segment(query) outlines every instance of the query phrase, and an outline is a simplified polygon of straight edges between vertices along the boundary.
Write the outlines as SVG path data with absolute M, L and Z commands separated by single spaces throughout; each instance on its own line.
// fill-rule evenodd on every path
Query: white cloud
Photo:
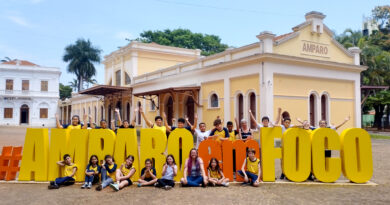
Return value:
M 133 35 L 129 32 L 123 31 L 119 32 L 117 32 L 114 37 L 121 40 L 125 40 L 127 37 L 127 39 L 131 39 Z
M 8 15 L 6 18 L 10 20 L 14 23 L 21 26 L 29 28 L 32 28 L 33 26 L 33 25 L 26 21 L 23 17 L 15 15 Z

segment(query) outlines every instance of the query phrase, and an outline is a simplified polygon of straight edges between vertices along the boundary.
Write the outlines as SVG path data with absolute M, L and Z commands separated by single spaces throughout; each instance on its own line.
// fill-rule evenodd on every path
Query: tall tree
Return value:
M 201 54 L 206 56 L 221 52 L 222 52 L 228 48 L 228 45 L 221 43 L 220 37 L 213 35 L 198 33 L 194 33 L 187 29 L 176 29 L 172 30 L 168 29 L 163 30 L 165 31 L 156 30 L 158 31 L 150 31 L 152 30 L 145 31 L 140 34 L 141 38 L 134 39 L 145 43 L 149 43 L 154 42 L 158 44 L 177 47 L 193 49 L 201 49 Z
M 100 63 L 101 59 L 100 56 L 101 50 L 96 47 L 94 47 L 90 41 L 82 39 L 78 39 L 74 44 L 68 45 L 65 49 L 65 53 L 62 59 L 66 62 L 69 62 L 68 66 L 67 71 L 76 75 L 77 79 L 77 91 L 83 90 L 83 81 L 92 78 L 96 74 L 96 70 L 94 64 L 95 63 Z

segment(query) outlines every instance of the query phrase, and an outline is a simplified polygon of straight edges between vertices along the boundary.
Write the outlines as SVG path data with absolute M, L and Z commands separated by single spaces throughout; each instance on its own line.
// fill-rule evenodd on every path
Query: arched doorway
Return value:
M 126 120 L 130 121 L 130 117 L 131 109 L 130 111 L 131 108 L 130 103 L 127 103 L 126 110 Z
M 194 108 L 195 104 L 193 99 L 192 97 L 188 97 L 186 103 L 186 114 L 188 118 L 190 123 L 193 124 L 194 122 L 194 110 L 195 112 Z
M 24 104 L 23 104 L 20 109 L 20 124 L 28 124 L 29 122 L 29 109 L 28 105 Z
M 311 94 L 310 97 L 309 102 L 310 106 L 309 109 L 310 113 L 309 114 L 310 118 L 309 121 L 310 119 L 310 124 L 311 126 L 315 126 L 316 116 L 316 108 L 315 110 L 316 104 L 316 99 L 314 94 Z
M 173 112 L 173 100 L 172 96 L 170 96 L 167 101 L 166 104 L 166 110 L 165 110 L 167 117 L 167 121 L 168 125 L 172 126 Z

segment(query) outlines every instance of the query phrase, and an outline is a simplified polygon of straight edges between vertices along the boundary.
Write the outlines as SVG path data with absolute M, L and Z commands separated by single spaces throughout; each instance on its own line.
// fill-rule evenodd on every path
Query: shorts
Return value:
M 132 185 L 133 184 L 131 180 L 130 179 L 126 179 L 127 183 L 128 181 L 128 186 Z

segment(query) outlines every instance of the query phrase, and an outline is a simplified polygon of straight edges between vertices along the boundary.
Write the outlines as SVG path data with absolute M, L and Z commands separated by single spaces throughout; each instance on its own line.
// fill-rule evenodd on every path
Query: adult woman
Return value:
M 198 158 L 198 153 L 196 149 L 194 148 L 190 151 L 189 156 L 190 157 L 186 160 L 184 172 L 184 176 L 181 180 L 182 185 L 185 186 L 197 187 L 201 186 L 205 187 L 206 186 L 208 182 L 207 177 L 205 174 L 205 172 L 203 164 L 203 160 L 199 157 Z

